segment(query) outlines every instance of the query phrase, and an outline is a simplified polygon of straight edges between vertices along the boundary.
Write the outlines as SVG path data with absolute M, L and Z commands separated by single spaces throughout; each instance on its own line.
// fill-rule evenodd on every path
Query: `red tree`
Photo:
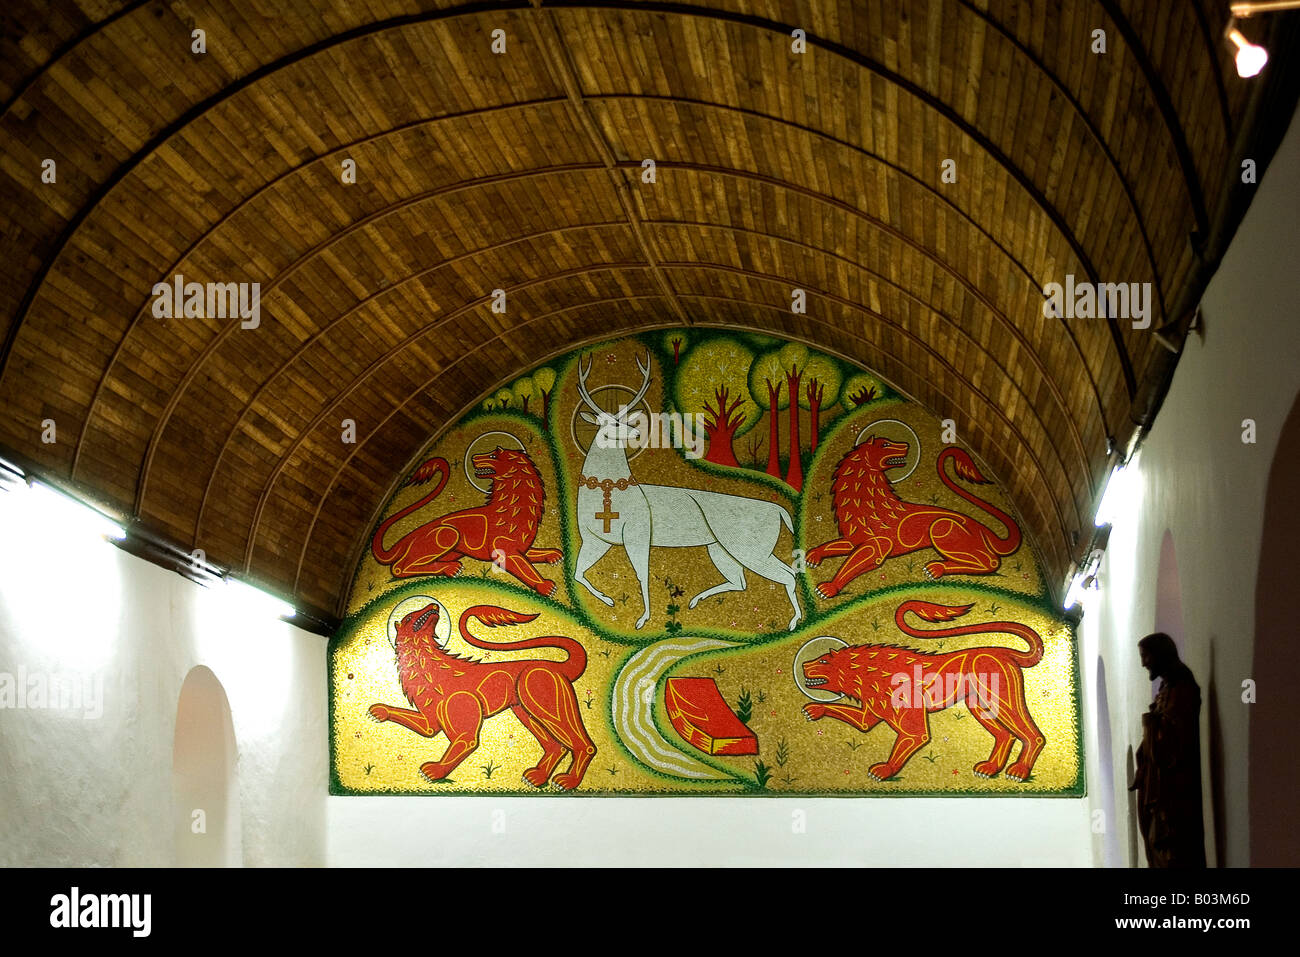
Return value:
M 790 418 L 789 445 L 789 461 L 785 482 L 797 491 L 801 491 L 803 478 L 800 442 L 800 428 L 798 394 L 803 373 L 797 364 L 792 364 L 786 375 L 788 393 L 792 399 L 789 405 Z
M 809 382 L 806 387 L 806 395 L 809 403 L 811 436 L 810 437 L 810 451 L 815 452 L 818 446 L 819 434 L 819 416 L 824 393 L 824 385 L 814 379 Z
M 739 466 L 734 452 L 733 439 L 736 431 L 745 420 L 744 414 L 735 415 L 736 410 L 744 400 L 744 396 L 735 398 L 728 406 L 729 390 L 724 383 L 715 389 L 716 408 L 705 401 L 704 406 L 706 416 L 704 424 L 708 441 L 708 452 L 703 458 L 718 465 Z
M 766 472 L 776 478 L 781 478 L 779 463 L 779 419 L 778 414 L 781 390 L 781 385 L 779 381 L 774 385 L 770 378 L 766 382 L 769 398 L 769 453 Z

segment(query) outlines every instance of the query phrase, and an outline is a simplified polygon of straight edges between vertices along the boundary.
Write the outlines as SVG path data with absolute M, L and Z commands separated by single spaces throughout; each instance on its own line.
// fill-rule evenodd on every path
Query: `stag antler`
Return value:
M 585 370 L 582 364 L 582 357 L 580 356 L 578 362 L 578 388 L 580 396 L 592 412 L 599 416 L 605 413 L 592 398 L 586 387 L 586 381 L 592 366 L 592 358 L 588 356 Z
M 643 381 L 633 398 L 616 413 L 617 417 L 621 419 L 625 416 L 641 402 L 650 385 L 650 354 L 647 350 L 644 363 L 640 357 L 635 357 L 636 364 L 642 375 Z M 578 362 L 578 387 L 580 396 L 592 411 L 598 415 L 610 415 L 594 401 L 586 387 L 586 381 L 592 367 L 592 360 L 589 355 L 587 364 L 584 369 L 581 356 Z
M 627 403 L 623 410 L 621 410 L 620 415 L 635 408 L 640 403 L 648 389 L 650 382 L 650 354 L 647 350 L 644 365 L 640 357 L 635 357 L 636 364 L 643 377 L 643 381 L 640 388 L 631 401 Z

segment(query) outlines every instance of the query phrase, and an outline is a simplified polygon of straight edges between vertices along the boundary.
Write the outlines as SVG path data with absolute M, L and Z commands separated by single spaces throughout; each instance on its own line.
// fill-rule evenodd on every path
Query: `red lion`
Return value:
M 441 760 L 422 763 L 420 771 L 432 781 L 441 781 L 478 748 L 483 721 L 509 708 L 544 749 L 540 763 L 524 772 L 525 781 L 539 788 L 551 780 L 566 791 L 578 787 L 597 749 L 585 730 L 573 683 L 585 671 L 587 656 L 581 644 L 567 636 L 548 636 L 503 643 L 484 642 L 472 636 L 466 627 L 472 618 L 490 627 L 528 622 L 538 617 L 490 605 L 472 606 L 461 615 L 458 628 L 465 641 L 477 648 L 506 651 L 533 648 L 559 648 L 569 655 L 564 662 L 530 659 L 489 662 L 472 661 L 445 651 L 434 632 L 439 619 L 439 605 L 432 603 L 405 616 L 397 625 L 396 649 L 399 676 L 404 694 L 415 710 L 374 703 L 368 712 L 376 721 L 393 721 L 427 738 L 445 731 L 449 744 Z M 553 774 L 564 754 L 572 754 L 572 764 L 566 772 Z
M 957 476 L 973 484 L 987 482 L 966 452 L 954 447 L 944 448 L 935 463 L 940 480 L 954 493 L 993 516 L 1008 529 L 1003 539 L 974 518 L 947 508 L 902 501 L 885 475 L 885 470 L 904 464 L 909 449 L 907 443 L 871 436 L 848 452 L 837 466 L 833 482 L 833 501 L 840 537 L 814 547 L 805 555 L 807 564 L 816 568 L 826 557 L 848 556 L 832 579 L 815 586 L 818 593 L 828 599 L 838 594 L 852 579 L 881 565 L 886 559 L 933 546 L 943 558 L 925 563 L 925 575 L 932 580 L 951 574 L 989 574 L 1000 568 L 1001 558 L 1015 552 L 1021 544 L 1020 528 L 1010 516 L 956 484 L 945 472 L 945 463 L 951 459 Z
M 395 577 L 454 576 L 460 573 L 464 556 L 494 563 L 542 595 L 549 596 L 556 587 L 553 581 L 542 578 L 532 563 L 550 564 L 563 558 L 560 549 L 531 547 L 538 531 L 544 504 L 544 486 L 532 461 L 524 451 L 499 448 L 472 457 L 476 477 L 489 478 L 491 485 L 488 501 L 480 506 L 450 513 L 418 527 L 386 549 L 383 538 L 394 524 L 438 498 L 449 477 L 449 464 L 441 457 L 431 458 L 418 467 L 406 485 L 421 485 L 438 475 L 438 482 L 429 494 L 381 522 L 372 540 L 372 553 L 377 561 L 388 566 Z
M 1027 641 L 1030 650 L 983 646 L 935 655 L 893 645 L 856 645 L 835 650 L 803 665 L 806 686 L 854 697 L 859 705 L 809 703 L 802 708 L 808 721 L 830 716 L 865 732 L 882 721 L 897 733 L 889 759 L 871 766 L 868 773 L 877 780 L 892 778 L 929 739 L 928 714 L 964 701 L 973 717 L 995 737 L 990 758 L 973 766 L 978 777 L 993 777 L 1003 770 L 1015 742 L 1022 744 L 1018 760 L 1005 772 L 1010 779 L 1026 781 L 1046 741 L 1030 714 L 1024 689 L 1022 669 L 1034 666 L 1042 659 L 1044 648 L 1040 634 L 1025 625 L 1002 621 L 917 631 L 904 620 L 908 611 L 929 622 L 950 621 L 967 613 L 972 606 L 949 606 L 909 599 L 896 608 L 895 623 L 906 634 L 923 639 L 996 633 L 1010 634 Z

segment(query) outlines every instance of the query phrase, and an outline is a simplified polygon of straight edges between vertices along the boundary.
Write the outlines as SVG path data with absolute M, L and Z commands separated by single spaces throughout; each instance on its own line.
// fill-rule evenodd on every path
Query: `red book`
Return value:
M 758 753 L 758 743 L 756 735 L 738 719 L 723 699 L 713 678 L 703 677 L 677 677 L 666 680 L 665 703 L 669 719 L 676 731 L 689 743 L 706 754 L 715 755 L 750 755 Z

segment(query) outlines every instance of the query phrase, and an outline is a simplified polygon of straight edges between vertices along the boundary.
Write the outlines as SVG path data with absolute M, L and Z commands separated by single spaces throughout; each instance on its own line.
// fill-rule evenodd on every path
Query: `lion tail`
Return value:
M 379 563 L 388 565 L 398 556 L 398 546 L 386 549 L 383 543 L 387 531 L 397 522 L 428 504 L 438 497 L 448 481 L 450 469 L 449 463 L 442 457 L 432 457 L 419 466 L 405 484 L 407 486 L 421 485 L 427 483 L 435 474 L 439 475 L 438 482 L 429 494 L 400 510 L 379 525 L 372 539 L 372 553 Z
M 1041 636 L 1032 628 L 1015 622 L 999 621 L 950 627 L 941 629 L 916 629 L 906 621 L 906 615 L 910 612 L 926 622 L 941 622 L 952 621 L 965 615 L 974 605 L 948 606 L 920 600 L 907 600 L 897 607 L 895 617 L 897 627 L 906 634 L 919 638 L 940 638 L 944 637 L 987 634 L 1008 634 L 1025 640 L 1029 645 L 1029 650 L 1021 652 L 1010 649 L 1013 661 L 1022 667 L 1031 667 L 1043 659 L 1044 645 Z
M 528 614 L 492 605 L 477 605 L 467 608 L 462 614 L 459 621 L 459 630 L 462 638 L 471 645 L 479 649 L 508 651 L 535 648 L 559 648 L 568 654 L 567 660 L 559 664 L 560 673 L 573 682 L 585 672 L 587 656 L 584 646 L 570 637 L 558 635 L 544 636 L 507 642 L 485 642 L 469 633 L 468 625 L 474 619 L 489 627 L 527 623 L 537 618 L 537 613 Z
M 1021 532 L 1018 525 L 1011 516 L 957 484 L 948 476 L 945 465 L 949 459 L 953 459 L 955 475 L 959 478 L 973 484 L 989 484 L 967 452 L 950 445 L 940 453 L 937 462 L 938 477 L 951 491 L 992 516 L 1007 528 L 1007 537 L 997 538 L 989 531 L 989 545 L 996 555 L 1005 556 L 1014 553 L 1021 545 Z

